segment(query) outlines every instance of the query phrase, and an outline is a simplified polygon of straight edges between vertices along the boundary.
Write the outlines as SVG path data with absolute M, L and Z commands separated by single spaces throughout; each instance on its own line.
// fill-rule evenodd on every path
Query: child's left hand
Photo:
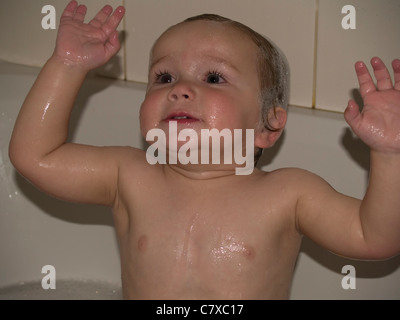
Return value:
M 391 63 L 394 71 L 394 86 L 389 73 L 385 65 L 379 58 L 375 57 L 371 61 L 377 83 L 376 87 L 366 65 L 362 62 L 357 62 L 355 68 L 360 87 L 360 92 L 364 102 L 364 106 L 361 113 L 359 107 L 354 100 L 350 100 L 344 114 L 346 120 L 356 135 L 361 139 L 372 149 L 376 151 L 388 153 L 400 153 L 400 61 L 398 58 Z

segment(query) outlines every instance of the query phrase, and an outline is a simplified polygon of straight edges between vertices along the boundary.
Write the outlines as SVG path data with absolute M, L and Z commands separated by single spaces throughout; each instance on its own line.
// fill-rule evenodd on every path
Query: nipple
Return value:
M 249 246 L 247 246 L 244 242 L 236 240 L 233 236 L 226 236 L 222 241 L 220 246 L 213 249 L 211 253 L 213 258 L 213 261 L 218 264 L 224 261 L 233 259 L 235 257 L 241 256 L 247 259 L 251 260 L 255 257 L 255 252 L 253 248 Z
M 144 252 L 146 250 L 148 243 L 148 241 L 147 236 L 143 235 L 139 238 L 138 243 L 138 248 L 139 252 Z

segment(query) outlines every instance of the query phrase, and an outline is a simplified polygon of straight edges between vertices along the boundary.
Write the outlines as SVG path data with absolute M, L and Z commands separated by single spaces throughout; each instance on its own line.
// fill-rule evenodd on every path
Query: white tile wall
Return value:
M 107 2 L 114 7 L 124 4 L 127 10 L 125 21 L 118 30 L 125 28 L 125 46 L 110 63 L 97 71 L 102 75 L 139 82 L 146 82 L 149 51 L 156 38 L 168 27 L 190 16 L 206 12 L 219 14 L 244 23 L 273 40 L 286 53 L 291 69 L 291 95 L 290 104 L 306 107 L 342 112 L 357 85 L 353 65 L 358 60 L 368 61 L 375 55 L 382 57 L 389 67 L 393 59 L 400 56 L 400 44 L 398 33 L 400 29 L 400 0 L 334 0 L 254 0 L 250 2 L 239 0 L 168 0 L 81 0 L 88 8 L 88 20 Z M 40 12 L 43 6 L 49 4 L 55 7 L 57 15 L 57 26 L 63 9 L 69 0 L 2 0 L 0 6 L 0 59 L 32 66 L 42 66 L 53 51 L 57 30 L 45 30 L 40 26 L 44 15 Z M 342 14 L 342 7 L 351 3 L 356 9 L 356 30 L 343 30 L 342 21 L 346 14 Z M 317 39 L 316 58 L 314 53 L 315 33 L 318 29 Z M 315 24 L 315 14 L 318 6 L 318 28 Z
M 369 64 L 370 59 L 374 56 L 378 56 L 382 58 L 387 66 L 391 68 L 391 61 L 396 58 L 400 58 L 400 0 L 351 0 L 319 0 L 319 12 L 317 60 L 316 95 L 316 108 L 342 112 L 346 108 L 348 100 L 352 97 L 352 90 L 359 87 L 354 70 L 354 62 L 362 60 Z M 349 4 L 353 5 L 355 9 L 356 23 L 356 29 L 342 29 L 342 19 L 347 15 L 341 13 L 342 7 Z
M 53 52 L 60 18 L 63 11 L 69 0 L 36 0 L 32 1 L 24 0 L 1 0 L 0 7 L 0 59 L 11 62 L 40 67 L 44 64 Z M 123 55 L 124 50 L 121 50 L 116 57 L 111 60 L 107 65 L 97 70 L 99 74 L 116 78 L 124 78 Z M 86 5 L 88 9 L 86 20 L 91 19 L 105 4 L 109 4 L 115 7 L 122 4 L 123 0 L 80 0 L 79 3 Z M 46 5 L 53 5 L 56 11 L 56 29 L 43 29 L 41 23 L 46 14 L 42 14 L 42 8 Z M 121 24 L 119 30 L 123 29 Z
M 294 1 L 288 0 L 254 0 L 250 1 L 236 0 L 222 0 L 218 1 L 210 0 L 197 1 L 193 0 L 171 0 L 167 1 L 153 0 L 130 0 L 125 2 L 127 11 L 126 26 L 127 41 L 126 45 L 127 79 L 146 83 L 147 78 L 148 55 L 153 43 L 166 28 L 191 16 L 204 13 L 215 13 L 243 23 L 271 39 L 286 53 L 291 69 L 291 104 L 310 107 L 312 103 L 313 62 L 314 44 L 315 14 L 315 0 L 298 0 Z

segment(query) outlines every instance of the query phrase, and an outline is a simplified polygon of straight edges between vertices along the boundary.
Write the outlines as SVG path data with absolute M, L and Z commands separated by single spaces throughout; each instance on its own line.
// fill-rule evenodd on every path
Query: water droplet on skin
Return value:
M 42 118 L 41 116 L 42 122 L 46 116 L 46 114 L 50 106 L 50 102 L 48 102 L 45 107 L 43 111 Z
M 234 237 L 228 236 L 222 241 L 221 246 L 217 247 L 212 250 L 212 254 L 214 262 L 217 263 L 230 259 L 236 254 L 241 254 L 247 258 L 251 260 L 254 256 L 254 250 L 250 247 L 246 246 L 243 242 L 237 241 Z

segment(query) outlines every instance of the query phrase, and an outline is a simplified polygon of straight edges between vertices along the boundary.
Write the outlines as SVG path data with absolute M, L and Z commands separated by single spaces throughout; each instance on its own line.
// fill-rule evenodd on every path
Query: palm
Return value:
M 56 47 L 55 54 L 59 57 L 66 60 L 71 63 L 76 64 L 88 69 L 92 69 L 105 63 L 118 51 L 120 46 L 116 29 L 124 14 L 122 7 L 118 8 L 111 17 L 112 9 L 110 6 L 105 6 L 87 25 L 83 22 L 86 12 L 86 7 L 82 6 L 77 6 L 77 2 L 73 1 L 66 7 L 61 18 Z
M 377 83 L 376 87 L 366 67 L 363 63 L 356 64 L 356 70 L 360 86 L 360 91 L 364 102 L 364 106 L 361 114 L 358 110 L 358 107 L 354 101 L 350 102 L 345 114 L 347 121 L 357 135 L 368 145 L 375 150 L 390 152 L 395 150 L 400 151 L 400 60 L 393 61 L 393 66 L 395 77 L 395 83 L 393 87 L 388 70 L 380 59 L 374 58 L 372 62 Z

